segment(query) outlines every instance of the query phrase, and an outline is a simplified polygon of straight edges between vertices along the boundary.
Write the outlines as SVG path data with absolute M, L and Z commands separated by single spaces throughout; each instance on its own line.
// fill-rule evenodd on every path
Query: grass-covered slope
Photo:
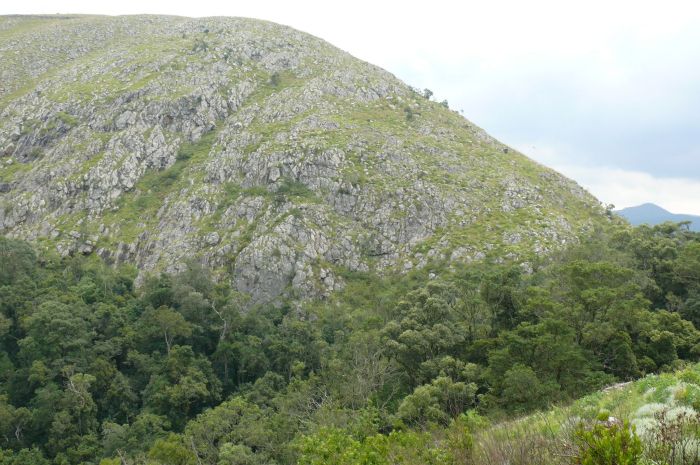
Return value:
M 617 384 L 585 397 L 567 406 L 491 426 L 478 426 L 473 432 L 473 463 L 478 464 L 504 463 L 517 464 L 559 464 L 580 463 L 575 461 L 576 456 L 583 455 L 583 444 L 577 438 L 577 433 L 582 427 L 590 429 L 602 424 L 605 428 L 617 423 L 627 423 L 641 443 L 643 451 L 638 461 L 629 463 L 652 464 L 658 463 L 695 464 L 700 462 L 700 365 L 695 364 L 681 370 L 657 375 L 649 375 L 637 381 Z M 602 461 L 606 464 L 619 463 L 612 461 Z
M 342 272 L 422 267 L 431 260 L 471 261 L 486 258 L 529 263 L 535 255 L 561 247 L 588 229 L 607 220 L 597 201 L 574 183 L 501 144 L 455 112 L 426 98 L 383 70 L 356 59 L 317 38 L 280 25 L 242 18 L 121 17 L 67 16 L 0 17 L 0 233 L 25 238 L 64 255 L 96 252 L 109 261 L 136 263 L 140 269 L 180 270 L 185 259 L 196 258 L 221 274 L 233 277 L 236 287 L 260 303 L 279 295 L 324 296 L 343 286 Z
M 700 463 L 700 365 L 695 364 L 674 372 L 647 376 L 637 381 L 615 384 L 567 405 L 511 420 L 495 422 L 470 412 L 455 419 L 446 427 L 420 432 L 407 430 L 369 436 L 360 439 L 339 429 L 325 429 L 300 440 L 301 457 L 298 463 L 305 465 L 328 465 L 383 464 L 478 465 L 568 465 L 572 464 L 607 465 L 651 465 L 660 464 L 691 465 Z

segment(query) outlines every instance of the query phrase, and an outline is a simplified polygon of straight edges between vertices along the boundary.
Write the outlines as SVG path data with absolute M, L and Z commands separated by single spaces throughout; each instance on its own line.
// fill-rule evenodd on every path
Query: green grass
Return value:
M 101 152 L 88 159 L 81 163 L 78 170 L 68 178 L 76 181 L 81 178 L 96 166 L 104 157 L 104 152 Z
M 243 189 L 242 192 L 245 196 L 254 197 L 258 196 L 263 197 L 271 197 L 271 193 L 268 189 L 263 186 L 253 186 L 248 188 Z
M 71 69 L 82 64 L 87 67 L 91 66 L 92 62 L 104 59 L 106 52 L 116 53 L 118 57 L 123 51 L 128 50 L 130 59 L 127 63 L 120 63 L 120 66 L 112 68 L 110 72 L 102 74 L 93 79 L 65 82 L 48 93 L 48 97 L 57 102 L 64 102 L 78 100 L 90 100 L 94 98 L 104 99 L 109 102 L 119 93 L 136 91 L 145 87 L 152 81 L 159 78 L 159 71 L 145 67 L 172 52 L 173 58 L 177 58 L 177 52 L 181 52 L 183 47 L 186 42 L 182 39 L 173 38 L 172 40 L 141 43 L 137 42 L 137 38 L 128 38 L 123 41 L 117 41 L 107 49 L 97 49 L 81 57 L 76 61 L 69 61 L 65 65 L 55 67 L 49 70 L 41 79 L 46 80 L 60 76 L 63 69 Z M 141 74 L 124 76 L 121 70 L 132 65 L 139 65 L 143 68 Z M 178 88 L 168 88 L 170 95 L 177 93 L 181 95 L 187 94 L 187 89 Z M 22 92 L 30 91 L 31 87 L 27 88 Z
M 203 219 L 200 225 L 200 230 L 205 233 L 210 232 L 214 232 L 220 229 L 221 225 L 219 224 L 223 214 L 226 210 L 229 207 L 240 198 L 244 191 L 237 183 L 231 182 L 227 182 L 222 184 L 220 192 L 216 199 L 217 205 L 216 211 L 211 215 Z
M 157 220 L 156 214 L 168 196 L 188 185 L 187 170 L 190 165 L 196 166 L 209 155 L 215 143 L 217 135 L 217 130 L 213 130 L 200 137 L 197 141 L 182 143 L 178 151 L 175 163 L 165 170 L 148 172 L 142 176 L 135 186 L 132 192 L 122 195 L 118 202 L 116 211 L 107 212 L 104 217 L 105 224 L 119 225 L 119 236 L 114 240 L 125 242 L 133 242 L 144 229 L 155 229 Z
M 498 463 L 556 465 L 570 464 L 575 450 L 571 449 L 573 433 L 577 425 L 583 423 L 589 425 L 612 416 L 619 420 L 629 421 L 641 439 L 646 451 L 654 449 L 659 432 L 664 428 L 666 434 L 672 431 L 677 435 L 680 430 L 674 430 L 673 421 L 663 419 L 674 418 L 674 412 L 691 412 L 691 416 L 685 417 L 689 422 L 697 421 L 696 413 L 700 407 L 700 365 L 694 364 L 675 372 L 648 376 L 635 382 L 617 385 L 590 395 L 568 405 L 554 406 L 548 410 L 519 418 L 480 427 L 472 431 L 473 441 L 470 462 L 476 465 Z M 438 440 L 454 433 L 450 427 L 445 430 L 439 430 L 433 433 Z M 657 463 L 645 456 L 641 463 L 646 464 Z M 693 429 L 689 428 L 687 434 L 693 435 Z
M 5 182 L 10 182 L 14 180 L 17 176 L 27 172 L 32 168 L 32 163 L 22 163 L 14 161 L 9 165 L 5 163 L 5 160 L 0 160 L 0 181 Z
M 282 182 L 275 192 L 276 199 L 281 200 L 287 199 L 306 200 L 315 200 L 316 198 L 315 193 L 305 185 L 302 183 L 285 177 Z
M 573 418 L 592 421 L 598 418 L 602 411 L 617 418 L 630 420 L 633 424 L 646 416 L 647 411 L 658 403 L 668 409 L 680 406 L 700 410 L 700 364 L 693 364 L 673 373 L 664 373 L 656 375 L 649 375 L 637 381 L 619 384 L 584 397 L 568 405 L 553 407 L 549 410 L 494 425 L 491 429 L 487 429 L 479 433 L 484 437 L 499 431 L 518 429 L 528 430 L 537 429 L 545 425 L 556 430 Z
M 194 161 L 198 161 L 208 156 L 210 151 L 214 144 L 217 134 L 217 130 L 212 130 L 203 135 L 195 142 L 186 142 L 181 145 L 178 151 L 177 157 L 177 161 L 186 161 L 190 160 Z

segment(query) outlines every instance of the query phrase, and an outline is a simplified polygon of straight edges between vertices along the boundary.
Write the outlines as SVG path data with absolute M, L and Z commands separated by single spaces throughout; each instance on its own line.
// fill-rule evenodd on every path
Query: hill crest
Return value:
M 238 288 L 260 303 L 281 295 L 323 296 L 342 286 L 343 271 L 407 270 L 433 261 L 512 260 L 526 263 L 538 255 L 575 240 L 579 233 L 607 221 L 600 204 L 577 184 L 504 146 L 458 114 L 428 99 L 380 68 L 361 61 L 308 34 L 268 22 L 238 18 L 189 18 L 153 16 L 89 17 L 4 17 L 0 19 L 0 58 L 3 62 L 0 96 L 0 234 L 28 239 L 60 254 L 97 253 L 109 261 L 135 263 L 141 270 L 179 270 L 187 259 L 197 259 L 224 276 L 230 276 Z

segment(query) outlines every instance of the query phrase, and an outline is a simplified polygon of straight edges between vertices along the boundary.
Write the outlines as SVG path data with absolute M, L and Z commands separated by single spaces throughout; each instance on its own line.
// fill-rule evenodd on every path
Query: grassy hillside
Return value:
M 303 454 L 299 462 L 303 464 L 395 464 L 544 465 L 589 464 L 593 465 L 646 464 L 661 464 L 688 465 L 700 463 L 700 365 L 694 364 L 674 372 L 646 376 L 640 380 L 615 384 L 567 405 L 511 420 L 494 422 L 471 413 L 458 417 L 446 428 L 432 428 L 421 434 L 402 431 L 383 436 L 371 436 L 358 441 L 335 430 L 325 430 L 302 440 Z
M 656 375 L 649 375 L 637 381 L 616 384 L 581 399 L 568 406 L 558 407 L 545 412 L 476 429 L 473 433 L 473 463 L 478 464 L 508 463 L 513 464 L 569 464 L 582 446 L 576 440 L 576 430 L 582 423 L 586 427 L 618 421 L 627 422 L 643 445 L 643 452 L 639 463 L 660 463 L 693 464 L 700 462 L 700 365 L 695 364 L 678 371 Z

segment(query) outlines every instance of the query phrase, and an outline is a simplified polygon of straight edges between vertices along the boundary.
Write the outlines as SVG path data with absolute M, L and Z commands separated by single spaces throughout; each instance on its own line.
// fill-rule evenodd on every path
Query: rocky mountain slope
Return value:
M 310 35 L 272 23 L 241 18 L 121 17 L 62 16 L 28 17 L 0 17 L 0 234 L 27 239 L 61 253 L 97 253 L 114 262 L 134 262 L 141 270 L 176 270 L 190 257 L 198 258 L 259 302 L 281 295 L 322 296 L 342 286 L 342 270 L 407 270 L 435 259 L 467 261 L 491 258 L 523 262 L 574 239 L 583 230 L 608 220 L 598 202 L 577 184 L 509 149 L 451 110 L 428 99 L 383 70 L 355 58 Z

